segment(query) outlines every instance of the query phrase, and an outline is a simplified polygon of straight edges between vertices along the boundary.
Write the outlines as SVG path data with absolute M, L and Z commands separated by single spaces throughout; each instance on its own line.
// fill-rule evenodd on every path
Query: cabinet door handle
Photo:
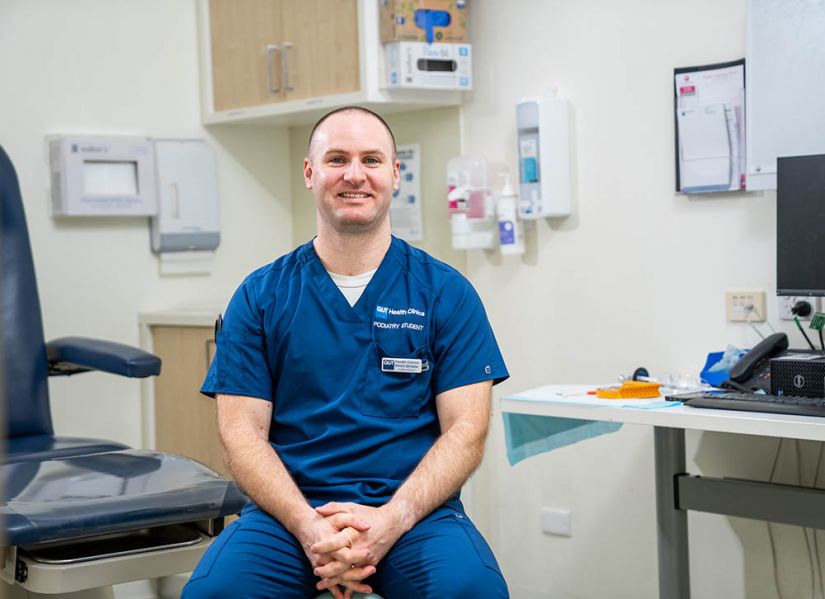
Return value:
M 175 219 L 180 219 L 180 203 L 179 190 L 178 183 L 175 182 L 170 184 L 170 191 L 172 207 L 172 217 Z
M 289 42 L 283 42 L 283 50 L 281 54 L 282 72 L 282 85 L 285 91 L 291 91 L 295 89 L 289 85 L 288 78 L 288 53 L 289 49 L 293 47 L 293 44 Z
M 279 92 L 281 88 L 275 87 L 273 71 L 274 63 L 274 54 L 279 51 L 279 46 L 274 44 L 268 44 L 266 47 L 267 71 L 267 88 L 269 92 Z

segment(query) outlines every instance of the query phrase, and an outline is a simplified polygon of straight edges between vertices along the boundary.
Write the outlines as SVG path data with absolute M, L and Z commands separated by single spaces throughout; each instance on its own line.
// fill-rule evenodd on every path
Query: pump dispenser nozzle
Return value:
M 503 181 L 502 187 L 500 195 L 503 197 L 512 196 L 516 195 L 512 186 L 511 179 L 511 174 L 508 172 L 504 172 L 499 174 Z

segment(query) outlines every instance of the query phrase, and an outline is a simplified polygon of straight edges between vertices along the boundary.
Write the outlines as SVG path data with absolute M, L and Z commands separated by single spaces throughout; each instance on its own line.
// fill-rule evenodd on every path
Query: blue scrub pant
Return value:
M 452 599 L 496 599 L 509 597 L 507 586 L 489 546 L 464 512 L 461 502 L 455 499 L 440 507 L 400 538 L 378 565 L 376 573 L 364 581 L 376 592 L 387 599 L 447 598 Z M 207 550 L 182 593 L 182 599 L 220 598 L 311 599 L 320 594 L 314 586 L 318 581 L 298 541 L 271 516 L 251 504 L 245 508 L 240 518 L 225 529 Z

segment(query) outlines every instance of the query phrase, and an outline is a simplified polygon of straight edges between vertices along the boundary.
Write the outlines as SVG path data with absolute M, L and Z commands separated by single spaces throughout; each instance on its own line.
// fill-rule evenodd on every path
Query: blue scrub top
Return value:
M 367 505 L 381 505 L 387 502 L 420 461 L 440 433 L 434 397 L 445 391 L 485 380 L 502 381 L 509 376 L 481 301 L 469 282 L 453 268 L 394 237 L 387 253 L 356 305 L 351 307 L 323 266 L 311 241 L 246 277 L 227 307 L 222 329 L 216 335 L 217 351 L 201 390 L 205 395 L 225 394 L 257 397 L 274 403 L 269 440 L 302 492 L 313 505 L 331 501 L 351 501 Z M 409 358 L 421 361 L 422 372 L 387 372 L 391 365 L 381 358 Z

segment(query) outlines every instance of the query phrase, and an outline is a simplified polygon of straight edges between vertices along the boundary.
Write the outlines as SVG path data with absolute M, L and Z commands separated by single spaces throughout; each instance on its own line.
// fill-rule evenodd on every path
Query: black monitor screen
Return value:
M 825 295 L 825 155 L 781 157 L 777 160 L 777 291 L 779 295 Z

